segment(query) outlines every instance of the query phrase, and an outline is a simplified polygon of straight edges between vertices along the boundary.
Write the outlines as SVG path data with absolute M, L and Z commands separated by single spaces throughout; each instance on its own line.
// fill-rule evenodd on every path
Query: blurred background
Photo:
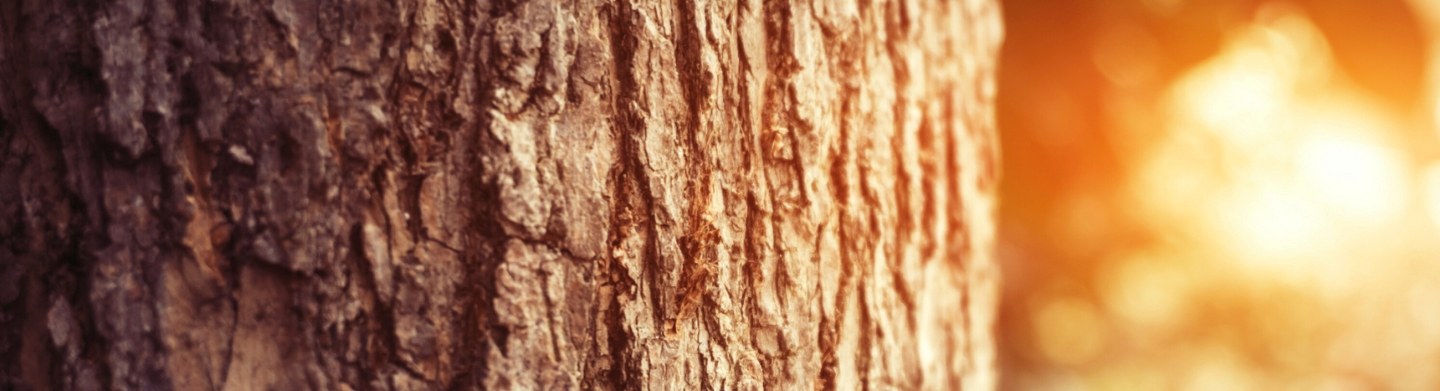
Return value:
M 1440 62 L 1433 56 L 1440 41 L 1440 4 L 1408 0 L 1016 0 L 1003 2 L 1007 31 L 1001 62 L 999 116 L 1004 161 L 1000 254 L 1006 282 L 999 329 L 1004 389 L 1185 390 L 1288 389 L 1440 389 L 1440 138 L 1437 133 Z

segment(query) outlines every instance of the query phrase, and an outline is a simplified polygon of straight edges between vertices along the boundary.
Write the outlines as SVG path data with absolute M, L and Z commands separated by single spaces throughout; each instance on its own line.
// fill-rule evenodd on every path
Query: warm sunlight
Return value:
M 1069 132 L 1093 132 L 1095 141 L 1073 142 L 1067 150 L 1047 144 L 1064 129 L 1040 129 L 1041 150 L 1055 155 L 1050 171 L 1027 171 L 1026 150 L 1011 145 L 1017 193 L 1060 189 L 1049 203 L 1057 212 L 1042 225 L 1059 233 L 1053 253 L 1016 248 L 1028 263 L 1010 264 L 1022 273 L 1009 282 L 1025 285 L 1038 274 L 1051 280 L 1009 291 L 1024 307 L 1009 317 L 1030 323 L 1029 348 L 1016 348 L 1021 378 L 1014 382 L 1019 389 L 1371 389 L 1375 388 L 1430 389 L 1440 385 L 1440 372 L 1402 364 L 1432 361 L 1440 351 L 1440 317 L 1434 307 L 1440 300 L 1440 239 L 1440 163 L 1435 160 L 1434 113 L 1418 112 L 1377 91 L 1376 77 L 1393 77 L 1396 64 L 1371 62 L 1357 70 L 1358 45 L 1335 32 L 1335 23 L 1393 23 L 1344 19 L 1344 14 L 1312 3 L 1261 2 L 1249 9 L 1228 3 L 1158 2 L 1120 6 L 1094 34 L 1090 57 L 1098 84 L 1079 84 L 1054 98 L 1063 103 L 1090 87 L 1102 99 L 1089 103 L 1092 125 L 1072 117 Z M 1213 48 L 1182 47 L 1199 26 L 1215 26 Z M 1011 220 L 1010 235 L 1027 236 L 1028 220 Z M 1188 50 L 1206 53 L 1189 63 L 1167 57 Z M 1030 178 L 1063 178 L 1063 185 L 1049 185 Z M 1022 199 L 1011 214 L 1029 219 Z M 1424 82 L 1412 81 L 1402 87 L 1422 90 Z M 1159 24 L 1137 23 L 1137 12 Z M 1207 25 L 1218 14 L 1227 24 Z M 1017 121 L 1009 128 L 1040 125 Z
M 1401 152 L 1384 144 L 1387 139 L 1400 133 L 1396 122 L 1333 74 L 1333 60 L 1318 31 L 1300 15 L 1273 9 L 1271 19 L 1241 31 L 1216 58 L 1198 66 L 1175 84 L 1169 135 L 1157 148 L 1157 156 L 1173 160 L 1177 156 L 1191 156 L 1179 162 L 1156 162 L 1150 164 L 1169 165 L 1161 178 L 1138 176 L 1139 181 L 1175 181 L 1193 177 L 1211 178 L 1204 187 L 1170 185 L 1165 188 L 1198 193 L 1194 202 L 1164 204 L 1160 213 L 1148 215 L 1155 226 L 1185 224 L 1187 219 L 1205 228 L 1198 240 L 1223 253 L 1214 255 L 1283 276 L 1299 276 L 1325 268 L 1317 262 L 1351 262 L 1364 256 L 1365 239 L 1344 229 L 1359 226 L 1377 228 L 1394 220 L 1407 206 L 1406 194 L 1410 193 L 1406 163 Z M 1177 194 L 1151 191 L 1140 198 L 1185 198 Z M 1348 252 L 1359 252 L 1349 256 L 1335 256 Z
M 1400 157 L 1400 152 L 1363 139 L 1360 135 L 1328 135 L 1317 130 L 1316 135 L 1302 142 L 1296 153 L 1296 167 L 1304 194 L 1314 194 L 1325 206 L 1346 218 L 1376 223 L 1391 219 L 1406 206 L 1405 195 L 1410 193 L 1405 163 Z

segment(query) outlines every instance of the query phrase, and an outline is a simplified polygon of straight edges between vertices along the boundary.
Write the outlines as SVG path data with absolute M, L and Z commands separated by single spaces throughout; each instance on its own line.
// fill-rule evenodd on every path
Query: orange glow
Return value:
M 1094 309 L 1087 302 L 1073 299 L 1058 299 L 1046 302 L 1037 309 L 1035 316 L 1041 326 L 1036 328 L 1036 337 L 1045 356 L 1052 361 L 1070 364 L 1081 364 L 1095 357 L 1103 346 L 1102 337 L 1103 329 Z
M 1101 299 L 1110 310 L 1120 315 L 1125 321 L 1139 325 L 1144 330 L 1166 330 L 1175 327 L 1189 315 L 1187 301 L 1191 299 L 1193 281 L 1186 270 L 1177 265 L 1156 258 L 1157 254 L 1130 254 L 1108 264 L 1100 276 Z
M 1431 164 L 1424 169 L 1421 180 L 1424 186 L 1424 195 L 1427 209 L 1431 222 L 1440 227 L 1440 162 L 1431 163 Z
M 1328 207 L 1348 217 L 1385 221 L 1392 218 L 1406 206 L 1405 196 L 1409 191 L 1405 178 L 1405 165 L 1397 152 L 1365 141 L 1337 137 L 1317 136 L 1302 143 L 1296 157 L 1297 169 L 1303 189 L 1309 194 L 1313 194 Z
M 1340 32 L 1381 31 L 1397 21 L 1344 19 L 1348 14 L 1372 5 L 1344 5 L 1315 1 L 1260 1 L 1250 9 L 1227 2 L 1128 0 L 1117 3 L 1093 2 L 1100 9 L 1083 64 L 1093 69 L 1093 80 L 1056 87 L 1017 76 L 1000 87 L 1015 96 L 1009 123 L 1002 116 L 1008 187 L 1003 238 L 1009 238 L 1006 292 L 1015 309 L 1002 316 L 1002 327 L 1025 326 L 1010 334 L 1006 384 L 1016 389 L 1440 389 L 1440 370 L 1425 364 L 1440 356 L 1440 168 L 1440 63 L 1425 57 L 1427 76 L 1412 83 L 1417 102 L 1397 100 L 1373 81 L 1395 63 L 1356 68 L 1366 46 Z M 1229 18 L 1209 51 L 1191 61 L 1167 57 L 1203 51 L 1178 44 L 1215 18 Z M 1440 48 L 1440 6 L 1432 2 L 1405 9 L 1425 26 L 1427 49 Z M 1027 105 L 1048 106 L 1066 106 L 1041 120 L 1025 117 Z M 1010 57 L 1025 64 L 1043 70 L 1045 62 L 1018 54 Z M 1065 50 L 1064 44 L 1034 43 L 1038 53 Z M 1022 24 L 1015 38 L 1024 44 L 1031 27 Z M 1035 8 L 1020 7 L 1028 15 L 1045 14 Z M 1370 28 L 1344 30 L 1346 22 Z
M 1328 272 L 1326 262 L 1345 262 L 1334 254 L 1365 250 L 1365 238 L 1349 231 L 1356 226 L 1375 228 L 1394 221 L 1406 207 L 1411 186 L 1403 153 L 1384 145 L 1384 136 L 1400 133 L 1393 119 L 1332 76 L 1333 61 L 1319 33 L 1301 15 L 1281 14 L 1272 21 L 1247 28 L 1223 48 L 1221 53 L 1184 76 L 1172 90 L 1170 136 L 1155 148 L 1156 167 L 1133 179 L 1142 182 L 1140 198 L 1185 200 L 1158 205 L 1159 211 L 1146 217 L 1154 227 L 1197 222 L 1203 230 L 1193 239 L 1217 252 L 1216 257 L 1238 261 L 1239 265 L 1284 278 L 1310 278 L 1314 272 Z

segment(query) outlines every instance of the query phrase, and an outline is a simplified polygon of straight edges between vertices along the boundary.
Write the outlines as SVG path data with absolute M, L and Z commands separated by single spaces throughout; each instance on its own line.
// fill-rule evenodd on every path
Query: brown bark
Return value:
M 402 0 L 398 1 L 19 0 L 0 3 L 0 286 L 0 382 L 35 389 L 628 389 L 993 388 L 992 324 L 996 301 L 992 216 L 997 172 L 993 123 L 994 63 L 1001 30 L 994 1 L 518 1 Z

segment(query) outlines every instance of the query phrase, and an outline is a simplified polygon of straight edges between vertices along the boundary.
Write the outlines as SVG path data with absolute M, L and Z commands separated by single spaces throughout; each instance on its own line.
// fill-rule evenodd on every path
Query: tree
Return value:
M 38 389 L 562 389 L 585 388 L 718 389 L 994 386 L 992 323 L 997 298 L 992 215 L 995 203 L 994 64 L 1001 35 L 998 8 L 992 1 L 475 1 L 16 0 L 0 4 L 0 260 L 0 373 L 10 384 Z

